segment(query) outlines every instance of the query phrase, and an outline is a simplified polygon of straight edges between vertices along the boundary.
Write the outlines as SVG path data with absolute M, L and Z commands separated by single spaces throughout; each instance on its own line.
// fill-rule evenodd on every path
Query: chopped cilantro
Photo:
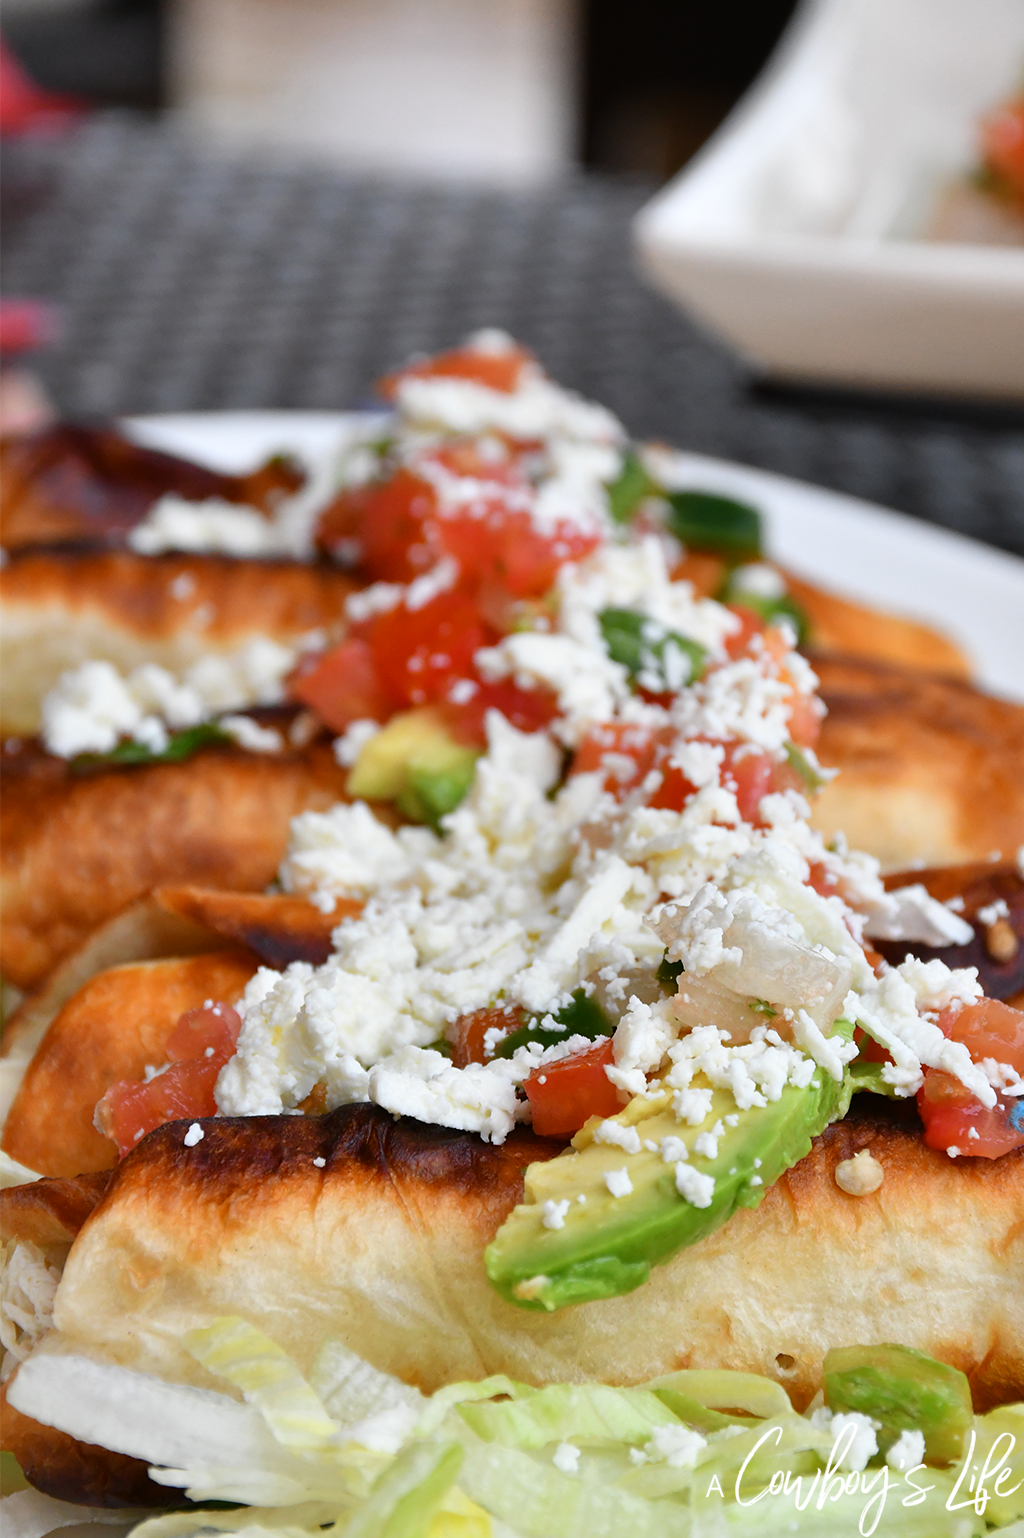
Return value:
M 179 762 L 206 746 L 216 743 L 232 741 L 230 734 L 224 731 L 217 722 L 207 722 L 170 734 L 167 748 L 156 754 L 147 746 L 131 739 L 124 740 L 108 753 L 91 753 L 81 754 L 71 760 L 70 767 L 75 772 L 87 772 L 113 766 L 141 765 Z
M 607 486 L 610 515 L 617 524 L 629 524 L 644 498 L 661 493 L 660 489 L 647 473 L 636 453 L 631 450 L 625 454 L 621 471 L 617 479 Z
M 610 657 L 627 668 L 632 678 L 653 693 L 672 692 L 702 676 L 707 660 L 706 650 L 693 640 L 670 631 L 638 612 L 629 609 L 609 608 L 601 612 L 599 619 L 602 636 Z
M 787 742 L 786 747 L 786 753 L 789 764 L 800 776 L 808 793 L 814 794 L 823 788 L 828 782 L 828 777 L 820 772 L 812 763 L 803 751 L 792 742 Z

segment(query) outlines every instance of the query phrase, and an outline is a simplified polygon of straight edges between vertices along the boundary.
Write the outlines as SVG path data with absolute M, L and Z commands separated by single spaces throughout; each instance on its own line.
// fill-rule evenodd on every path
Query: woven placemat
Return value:
M 652 190 L 650 185 L 582 175 L 544 190 L 516 191 L 389 181 L 304 164 L 255 162 L 205 153 L 173 126 L 122 113 L 94 116 L 70 139 L 15 143 L 5 148 L 4 290 L 54 300 L 61 313 L 61 334 L 38 365 L 60 409 L 74 415 L 249 407 L 335 408 L 367 403 L 374 378 L 413 351 L 443 347 L 479 325 L 502 325 L 535 349 L 554 376 L 614 409 L 635 434 L 767 468 L 871 499 L 1024 554 L 1024 427 L 1020 422 L 961 419 L 938 408 L 878 405 L 754 392 L 740 363 L 643 285 L 634 268 L 628 235 L 631 218 Z

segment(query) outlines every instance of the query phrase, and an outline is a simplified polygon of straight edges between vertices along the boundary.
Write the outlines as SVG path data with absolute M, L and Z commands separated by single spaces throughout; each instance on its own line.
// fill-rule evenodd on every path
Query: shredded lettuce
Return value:
M 563 1385 L 525 1391 L 525 1396 L 499 1403 L 491 1401 L 459 1404 L 458 1413 L 481 1440 L 529 1450 L 579 1438 L 596 1438 L 631 1445 L 648 1441 L 655 1426 L 681 1422 L 656 1394 L 643 1389 L 619 1389 L 599 1384 Z
M 278 1442 L 286 1448 L 320 1447 L 333 1442 L 340 1428 L 284 1351 L 255 1327 L 236 1317 L 221 1317 L 206 1328 L 192 1330 L 183 1337 L 184 1346 L 200 1364 L 241 1390 L 247 1402 L 255 1405 Z
M 183 1338 L 196 1360 L 246 1398 L 176 1385 L 87 1358 L 38 1350 L 19 1370 L 8 1391 L 14 1407 L 87 1440 L 148 1460 L 156 1482 L 186 1491 L 192 1501 L 242 1502 L 240 1510 L 194 1509 L 152 1516 L 135 1527 L 129 1538 L 195 1538 L 226 1533 L 242 1538 L 526 1538 L 778 1538 L 793 1533 L 819 1538 L 974 1538 L 998 1529 L 1005 1538 L 1024 1538 L 1024 1403 L 975 1417 L 964 1460 L 953 1468 L 896 1471 L 876 1457 L 863 1470 L 845 1465 L 827 1418 L 796 1414 L 780 1384 L 750 1373 L 684 1370 L 629 1389 L 592 1384 L 525 1385 L 502 1375 L 447 1386 L 428 1398 L 368 1364 L 337 1341 L 324 1344 L 307 1379 L 275 1343 L 240 1318 L 223 1318 Z M 990 1492 L 982 1512 L 971 1503 L 982 1480 Z

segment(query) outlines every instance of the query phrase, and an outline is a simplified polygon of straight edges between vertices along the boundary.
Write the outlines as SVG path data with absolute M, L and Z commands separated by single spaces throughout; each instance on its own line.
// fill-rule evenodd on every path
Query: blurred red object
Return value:
M 15 135 L 29 133 L 58 133 L 64 131 L 80 119 L 86 109 L 85 104 L 77 98 L 53 93 L 36 85 L 0 36 L 0 135 Z
M 0 356 L 4 359 L 42 347 L 53 340 L 56 328 L 54 312 L 50 306 L 40 301 L 27 299 L 5 299 L 0 302 Z

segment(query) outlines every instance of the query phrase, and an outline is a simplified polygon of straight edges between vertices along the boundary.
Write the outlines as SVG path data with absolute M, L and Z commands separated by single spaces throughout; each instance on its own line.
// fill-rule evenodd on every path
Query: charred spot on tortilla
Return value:
M 253 893 L 226 891 L 192 885 L 159 887 L 154 894 L 155 900 L 169 911 L 204 926 L 226 939 L 245 946 L 271 967 L 282 970 L 293 961 L 304 961 L 321 966 L 331 955 L 331 934 L 343 918 L 360 911 L 361 903 L 347 899 L 338 899 L 330 913 L 325 913 L 303 897 L 279 893 Z
M 975 929 L 974 938 L 966 944 L 935 948 L 918 941 L 872 940 L 872 944 L 892 965 L 898 965 L 909 953 L 925 961 L 938 958 L 952 968 L 976 967 L 986 997 L 1010 1002 L 1024 990 L 1024 878 L 1016 864 L 986 861 L 963 866 L 893 873 L 884 882 L 889 890 L 919 883 L 936 899 L 945 903 Z
M 112 427 L 62 423 L 25 438 L 6 438 L 0 446 L 0 482 L 3 510 L 0 516 L 0 542 L 10 550 L 36 545 L 73 543 L 103 547 L 120 546 L 160 496 L 170 492 L 194 503 L 212 498 L 269 511 L 281 497 L 299 489 L 306 477 L 297 463 L 283 456 L 274 456 L 252 473 L 244 476 L 224 474 L 177 456 L 137 444 Z

